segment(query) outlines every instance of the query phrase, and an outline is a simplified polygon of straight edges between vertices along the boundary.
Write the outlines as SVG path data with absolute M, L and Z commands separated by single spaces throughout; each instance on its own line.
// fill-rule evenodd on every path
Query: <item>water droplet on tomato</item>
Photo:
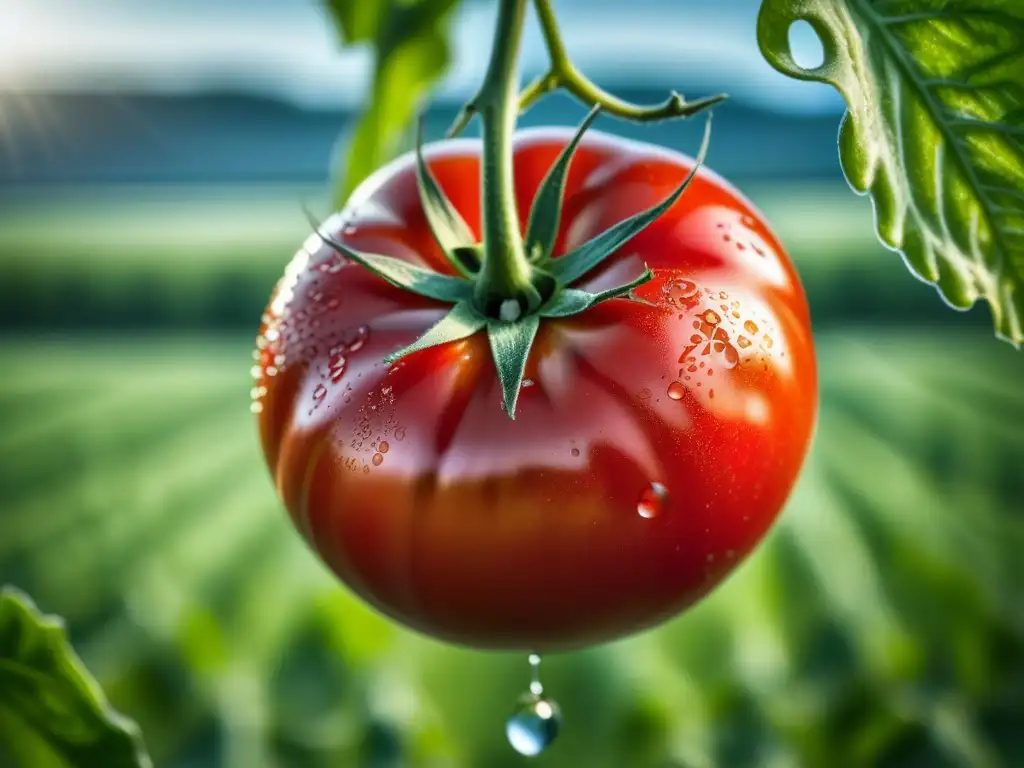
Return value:
M 744 328 L 748 333 L 752 334 L 756 334 L 759 330 L 757 324 L 751 320 L 747 320 L 744 324 Z
M 384 454 L 388 452 L 390 447 L 388 441 L 381 441 L 378 446 L 379 453 Z
M 572 448 L 571 450 L 571 454 L 573 457 L 577 457 L 581 454 L 578 448 Z
M 372 462 L 374 466 L 379 466 L 383 463 L 384 459 L 383 455 L 379 452 L 374 454 L 372 458 Z
M 333 354 L 328 365 L 330 378 L 332 382 L 336 383 L 340 382 L 344 375 L 347 365 L 347 359 L 344 355 L 338 354 Z
M 406 432 L 405 427 L 398 427 L 395 431 L 394 436 L 397 441 L 401 441 L 405 438 Z
M 365 344 L 369 338 L 369 329 L 366 325 L 357 327 L 355 338 L 348 345 L 349 352 L 358 352 Z
M 315 410 L 325 399 L 327 391 L 325 386 L 322 383 L 317 385 L 313 392 L 312 397 L 314 402 L 313 409 Z
M 745 349 L 750 347 L 752 343 L 746 336 L 740 335 L 737 340 L 738 346 Z
M 716 325 L 722 320 L 719 314 L 713 310 L 708 310 L 704 313 L 703 318 L 706 323 L 710 325 Z
M 673 305 L 691 305 L 695 300 L 699 291 L 697 286 L 694 282 L 682 279 L 670 281 L 663 286 L 662 291 L 668 304 Z
M 545 750 L 557 737 L 561 723 L 560 709 L 555 701 L 543 695 L 543 688 L 539 676 L 540 655 L 532 654 L 528 657 L 531 668 L 531 679 L 529 692 L 521 697 L 513 713 L 506 723 L 506 737 L 515 751 L 524 756 L 536 756 Z
M 773 345 L 773 339 L 769 335 L 765 334 L 763 337 L 763 344 L 766 349 L 771 349 Z
M 645 388 L 639 391 L 637 397 L 642 400 L 646 400 L 650 398 L 652 394 L 651 390 L 649 388 Z
M 668 490 L 663 484 L 656 482 L 651 482 L 648 487 L 643 490 L 637 504 L 637 510 L 641 517 L 648 519 L 656 518 L 661 512 L 664 504 L 668 497 Z
M 680 400 L 683 398 L 685 391 L 684 385 L 678 381 L 674 381 L 668 386 L 667 393 L 672 400 Z
M 263 410 L 263 403 L 256 401 L 251 403 L 250 408 L 251 412 L 255 414 L 261 413 Z

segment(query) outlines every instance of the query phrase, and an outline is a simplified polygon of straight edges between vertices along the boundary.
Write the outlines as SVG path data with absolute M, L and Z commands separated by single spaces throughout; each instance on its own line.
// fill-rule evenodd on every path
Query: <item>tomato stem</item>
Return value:
M 651 105 L 637 105 L 619 98 L 603 90 L 581 73 L 572 62 L 564 45 L 550 0 L 534 0 L 550 62 L 549 70 L 528 85 L 519 98 L 519 110 L 524 111 L 545 94 L 561 88 L 589 107 L 599 106 L 608 114 L 635 122 L 650 122 L 691 116 L 726 99 L 726 94 L 719 94 L 688 103 L 679 93 L 672 92 L 663 103 Z
M 519 73 L 518 68 L 518 51 L 523 30 L 527 0 L 499 0 L 492 55 L 480 91 L 472 103 L 474 111 L 480 115 L 483 135 L 482 171 L 483 260 L 476 284 L 476 300 L 481 311 L 493 316 L 501 303 L 510 299 L 519 302 L 524 313 L 534 311 L 541 303 L 541 296 L 531 283 L 533 269 L 527 258 L 520 229 L 514 187 L 512 141 L 518 110 Z

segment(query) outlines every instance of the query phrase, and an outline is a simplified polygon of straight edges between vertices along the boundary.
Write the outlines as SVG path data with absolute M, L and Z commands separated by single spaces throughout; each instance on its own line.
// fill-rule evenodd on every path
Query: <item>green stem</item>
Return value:
M 496 301 L 515 299 L 523 312 L 535 310 L 541 299 L 531 283 L 532 269 L 524 249 L 515 197 L 512 149 L 512 138 L 518 113 L 518 51 L 523 30 L 527 0 L 500 0 L 491 59 L 480 92 L 473 102 L 473 109 L 481 117 L 483 144 L 482 173 L 483 261 L 476 285 L 477 302 L 483 312 L 491 309 Z
M 649 122 L 678 117 L 688 117 L 724 100 L 727 96 L 720 94 L 689 103 L 674 91 L 662 104 L 648 105 L 636 105 L 619 98 L 602 89 L 580 73 L 571 60 L 561 38 L 556 19 L 550 0 L 534 0 L 550 61 L 550 70 L 527 86 L 520 98 L 519 109 L 524 111 L 542 96 L 559 88 L 563 88 L 581 102 L 590 107 L 598 105 L 608 114 L 635 122 Z

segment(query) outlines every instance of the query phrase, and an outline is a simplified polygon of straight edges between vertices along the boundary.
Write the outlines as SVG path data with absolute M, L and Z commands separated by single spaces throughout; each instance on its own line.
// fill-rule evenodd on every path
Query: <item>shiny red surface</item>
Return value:
M 389 367 L 382 358 L 416 338 L 445 312 L 444 305 L 395 289 L 311 239 L 287 269 L 262 320 L 254 400 L 267 461 L 293 521 L 332 570 L 370 604 L 408 626 L 442 639 L 473 646 L 544 651 L 599 642 L 657 624 L 691 605 L 721 581 L 765 535 L 787 498 L 807 451 L 816 414 L 817 382 L 807 303 L 791 263 L 759 212 L 716 174 L 703 169 L 678 203 L 580 285 L 596 290 L 625 282 L 650 264 L 657 277 L 637 292 L 657 307 L 616 299 L 570 319 L 543 322 L 530 358 L 514 422 L 507 417 L 485 335 L 419 352 Z M 692 167 L 692 158 L 592 132 L 584 140 L 571 168 L 557 253 L 565 252 L 618 221 L 664 198 Z M 424 221 L 410 157 L 402 158 L 373 176 L 326 228 L 350 246 L 451 272 Z M 466 140 L 428 147 L 427 159 L 444 190 L 479 237 L 479 143 Z M 517 133 L 515 156 L 518 201 L 523 227 L 537 186 L 571 133 L 565 129 Z

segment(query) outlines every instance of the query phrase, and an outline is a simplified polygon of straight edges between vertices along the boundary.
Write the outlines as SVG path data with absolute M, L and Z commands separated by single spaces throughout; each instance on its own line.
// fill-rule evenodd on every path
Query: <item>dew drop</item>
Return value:
M 398 427 L 395 431 L 394 436 L 397 441 L 401 441 L 405 438 L 406 432 L 405 427 Z
M 381 441 L 378 446 L 379 453 L 384 454 L 388 452 L 390 447 L 388 441 Z
M 683 398 L 685 391 L 684 385 L 678 381 L 674 381 L 668 386 L 667 393 L 672 400 L 680 400 Z
M 668 496 L 668 490 L 663 484 L 656 482 L 651 482 L 648 487 L 643 490 L 637 504 L 637 510 L 641 517 L 648 519 L 656 518 L 661 512 L 664 504 Z
M 737 344 L 742 348 L 749 348 L 752 343 L 746 336 L 740 335 L 737 340 Z
M 773 339 L 769 335 L 765 334 L 763 337 L 763 343 L 766 349 L 771 349 L 773 346 Z
M 250 408 L 251 413 L 260 414 L 263 410 L 263 404 L 257 401 L 251 403 Z
M 650 398 L 652 394 L 651 390 L 648 388 L 644 388 L 637 394 L 638 398 L 642 400 L 646 400 Z
M 581 454 L 578 448 L 572 448 L 570 453 L 573 457 L 577 457 Z
M 384 459 L 383 455 L 379 452 L 374 454 L 372 458 L 372 462 L 374 466 L 379 466 L 383 463 Z
M 524 756 L 536 756 L 545 750 L 557 737 L 561 723 L 560 709 L 555 701 L 544 696 L 539 674 L 540 656 L 536 654 L 530 654 L 531 680 L 528 692 L 520 698 L 514 711 L 506 723 L 506 737 L 515 751 Z
M 698 293 L 698 286 L 693 282 L 688 280 L 681 279 L 674 280 L 664 285 L 662 290 L 667 302 L 671 305 L 687 305 L 692 304 Z
M 318 404 L 323 401 L 326 396 L 326 387 L 322 384 L 318 384 L 313 392 L 313 400 Z
M 756 334 L 759 330 L 757 324 L 751 320 L 747 320 L 744 324 L 744 328 L 748 333 L 752 334 Z
M 722 320 L 718 313 L 713 310 L 709 310 L 704 313 L 703 317 L 706 323 L 710 325 L 716 325 Z
M 506 736 L 513 749 L 523 756 L 536 756 L 545 750 L 557 737 L 561 721 L 561 717 L 557 704 L 551 699 L 526 695 L 521 698 L 516 709 L 506 724 Z
M 338 354 L 333 354 L 328 365 L 330 377 L 332 382 L 336 383 L 340 382 L 344 375 L 347 365 L 347 359 L 344 355 Z

